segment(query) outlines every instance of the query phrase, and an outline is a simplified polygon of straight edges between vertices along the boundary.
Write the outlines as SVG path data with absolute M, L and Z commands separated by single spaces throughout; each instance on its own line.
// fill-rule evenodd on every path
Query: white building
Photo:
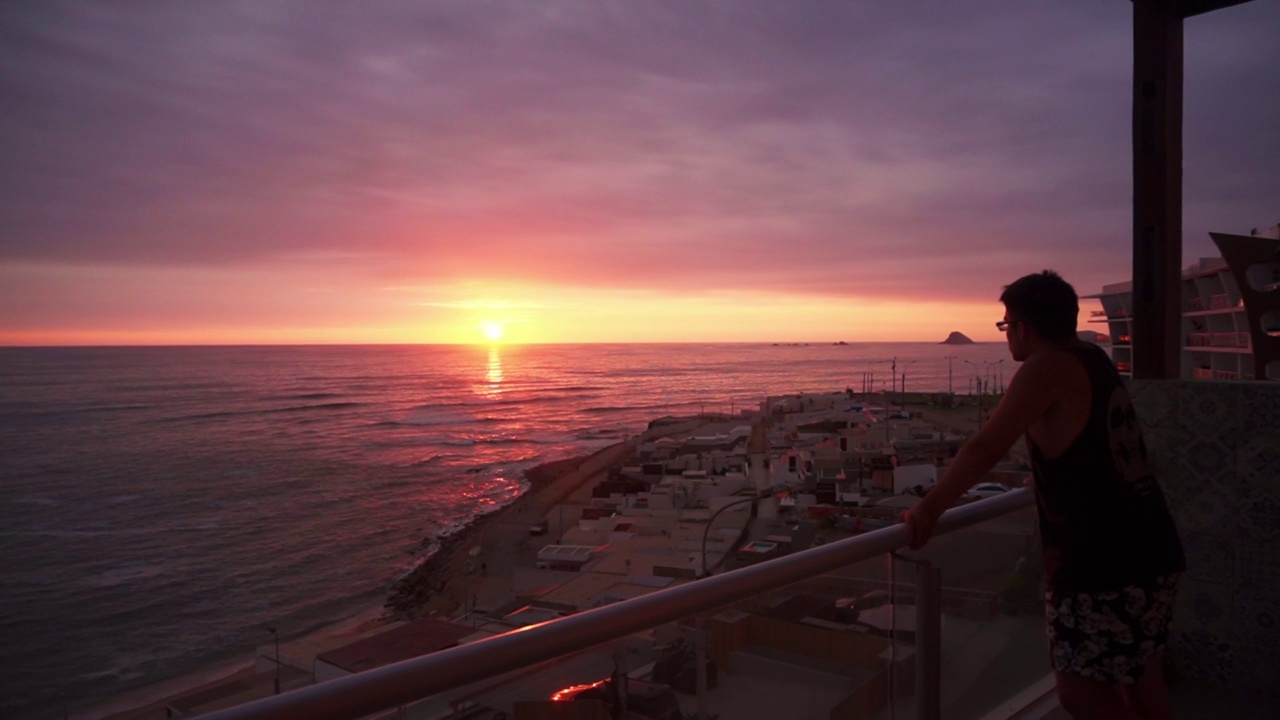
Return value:
M 1280 380 L 1280 225 L 1246 236 L 1210 233 L 1224 257 L 1202 258 L 1182 271 L 1181 378 L 1186 379 L 1236 380 Z M 1099 299 L 1104 309 L 1089 322 L 1106 324 L 1111 340 L 1112 358 L 1121 374 L 1128 375 L 1132 370 L 1133 281 L 1105 285 L 1100 293 L 1084 297 Z

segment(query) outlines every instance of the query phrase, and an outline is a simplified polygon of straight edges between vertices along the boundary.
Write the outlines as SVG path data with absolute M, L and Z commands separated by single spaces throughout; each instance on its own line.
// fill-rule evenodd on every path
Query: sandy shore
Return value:
M 509 580 L 510 570 L 505 560 L 528 552 L 529 524 L 545 515 L 576 491 L 598 482 L 612 465 L 619 463 L 634 453 L 634 442 L 625 442 L 610 446 L 593 454 L 543 464 L 526 471 L 530 489 L 512 503 L 475 520 L 462 530 L 441 540 L 439 550 L 394 585 L 386 603 L 388 621 L 412 619 L 429 615 L 448 616 L 462 611 L 465 598 L 481 592 L 480 584 L 491 587 Z

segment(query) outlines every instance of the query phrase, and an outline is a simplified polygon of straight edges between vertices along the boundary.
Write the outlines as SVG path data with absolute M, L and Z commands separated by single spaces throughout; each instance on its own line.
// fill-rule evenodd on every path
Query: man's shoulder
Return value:
M 1078 356 L 1067 348 L 1057 347 L 1051 347 L 1042 349 L 1029 357 L 1024 361 L 1023 366 L 1042 372 L 1046 369 L 1061 369 L 1070 367 L 1081 368 L 1082 364 Z
M 1023 363 L 1023 367 L 1027 374 L 1039 384 L 1065 390 L 1074 391 L 1089 385 L 1088 375 L 1080 356 L 1065 348 L 1047 348 L 1027 358 Z

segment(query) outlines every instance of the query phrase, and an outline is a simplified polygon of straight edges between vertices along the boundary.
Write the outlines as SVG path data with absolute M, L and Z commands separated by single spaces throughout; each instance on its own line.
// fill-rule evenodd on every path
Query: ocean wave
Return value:
M 75 581 L 76 585 L 97 589 L 116 587 L 134 581 L 154 577 L 162 574 L 167 570 L 167 566 L 160 564 L 137 564 L 117 568 L 113 568 L 97 573 L 79 578 Z
M 663 403 L 659 404 L 651 404 L 589 407 L 579 410 L 583 413 L 598 414 L 625 412 L 641 410 L 664 410 L 675 405 L 683 405 L 688 403 Z
M 408 467 L 415 468 L 422 467 L 426 467 L 437 464 L 441 461 L 454 456 L 446 454 L 436 454 L 422 460 L 415 461 L 409 464 Z
M 14 503 L 19 504 L 37 505 L 47 507 L 53 507 L 61 504 L 56 500 L 43 496 L 23 496 L 13 500 Z
M 618 438 L 630 433 L 623 429 L 589 429 L 579 431 L 573 435 L 575 440 L 585 440 L 608 439 Z
M 27 530 L 0 530 L 0 537 L 39 537 L 69 539 L 105 537 L 131 537 L 179 532 L 208 531 L 221 529 L 221 522 L 214 520 L 190 524 L 176 525 L 143 525 L 125 528 L 101 529 L 57 529 L 39 528 Z M 242 504 L 253 504 L 252 500 Z
M 157 420 L 151 422 L 174 422 L 215 419 L 235 417 L 252 416 L 345 409 L 361 406 L 365 403 L 346 401 L 348 402 L 340 402 L 247 410 L 233 410 L 178 416 Z
M 146 404 L 113 404 L 109 405 L 94 405 L 88 406 L 78 409 L 78 412 L 84 412 L 88 413 L 95 412 L 117 412 L 152 409 L 157 406 Z
M 446 409 L 442 406 L 427 406 L 411 409 L 403 419 L 394 422 L 399 425 L 426 426 L 448 424 L 467 424 L 479 422 L 494 422 L 490 420 L 482 420 L 469 412 Z M 452 407 L 468 407 L 465 405 L 457 405 Z
M 584 395 L 577 395 L 569 397 L 563 394 L 546 394 L 512 398 L 511 406 L 515 407 L 538 404 L 588 400 L 600 397 L 598 393 Z

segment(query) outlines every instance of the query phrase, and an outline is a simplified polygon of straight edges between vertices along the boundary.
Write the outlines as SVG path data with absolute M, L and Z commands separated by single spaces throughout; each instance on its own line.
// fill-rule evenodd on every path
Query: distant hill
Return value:
M 1077 335 L 1080 340 L 1097 344 L 1110 344 L 1110 338 L 1108 335 L 1088 330 L 1083 331 L 1078 331 Z
M 974 344 L 974 341 L 969 338 L 964 334 L 957 331 L 953 331 L 949 335 L 941 344 L 957 345 L 964 344 Z

